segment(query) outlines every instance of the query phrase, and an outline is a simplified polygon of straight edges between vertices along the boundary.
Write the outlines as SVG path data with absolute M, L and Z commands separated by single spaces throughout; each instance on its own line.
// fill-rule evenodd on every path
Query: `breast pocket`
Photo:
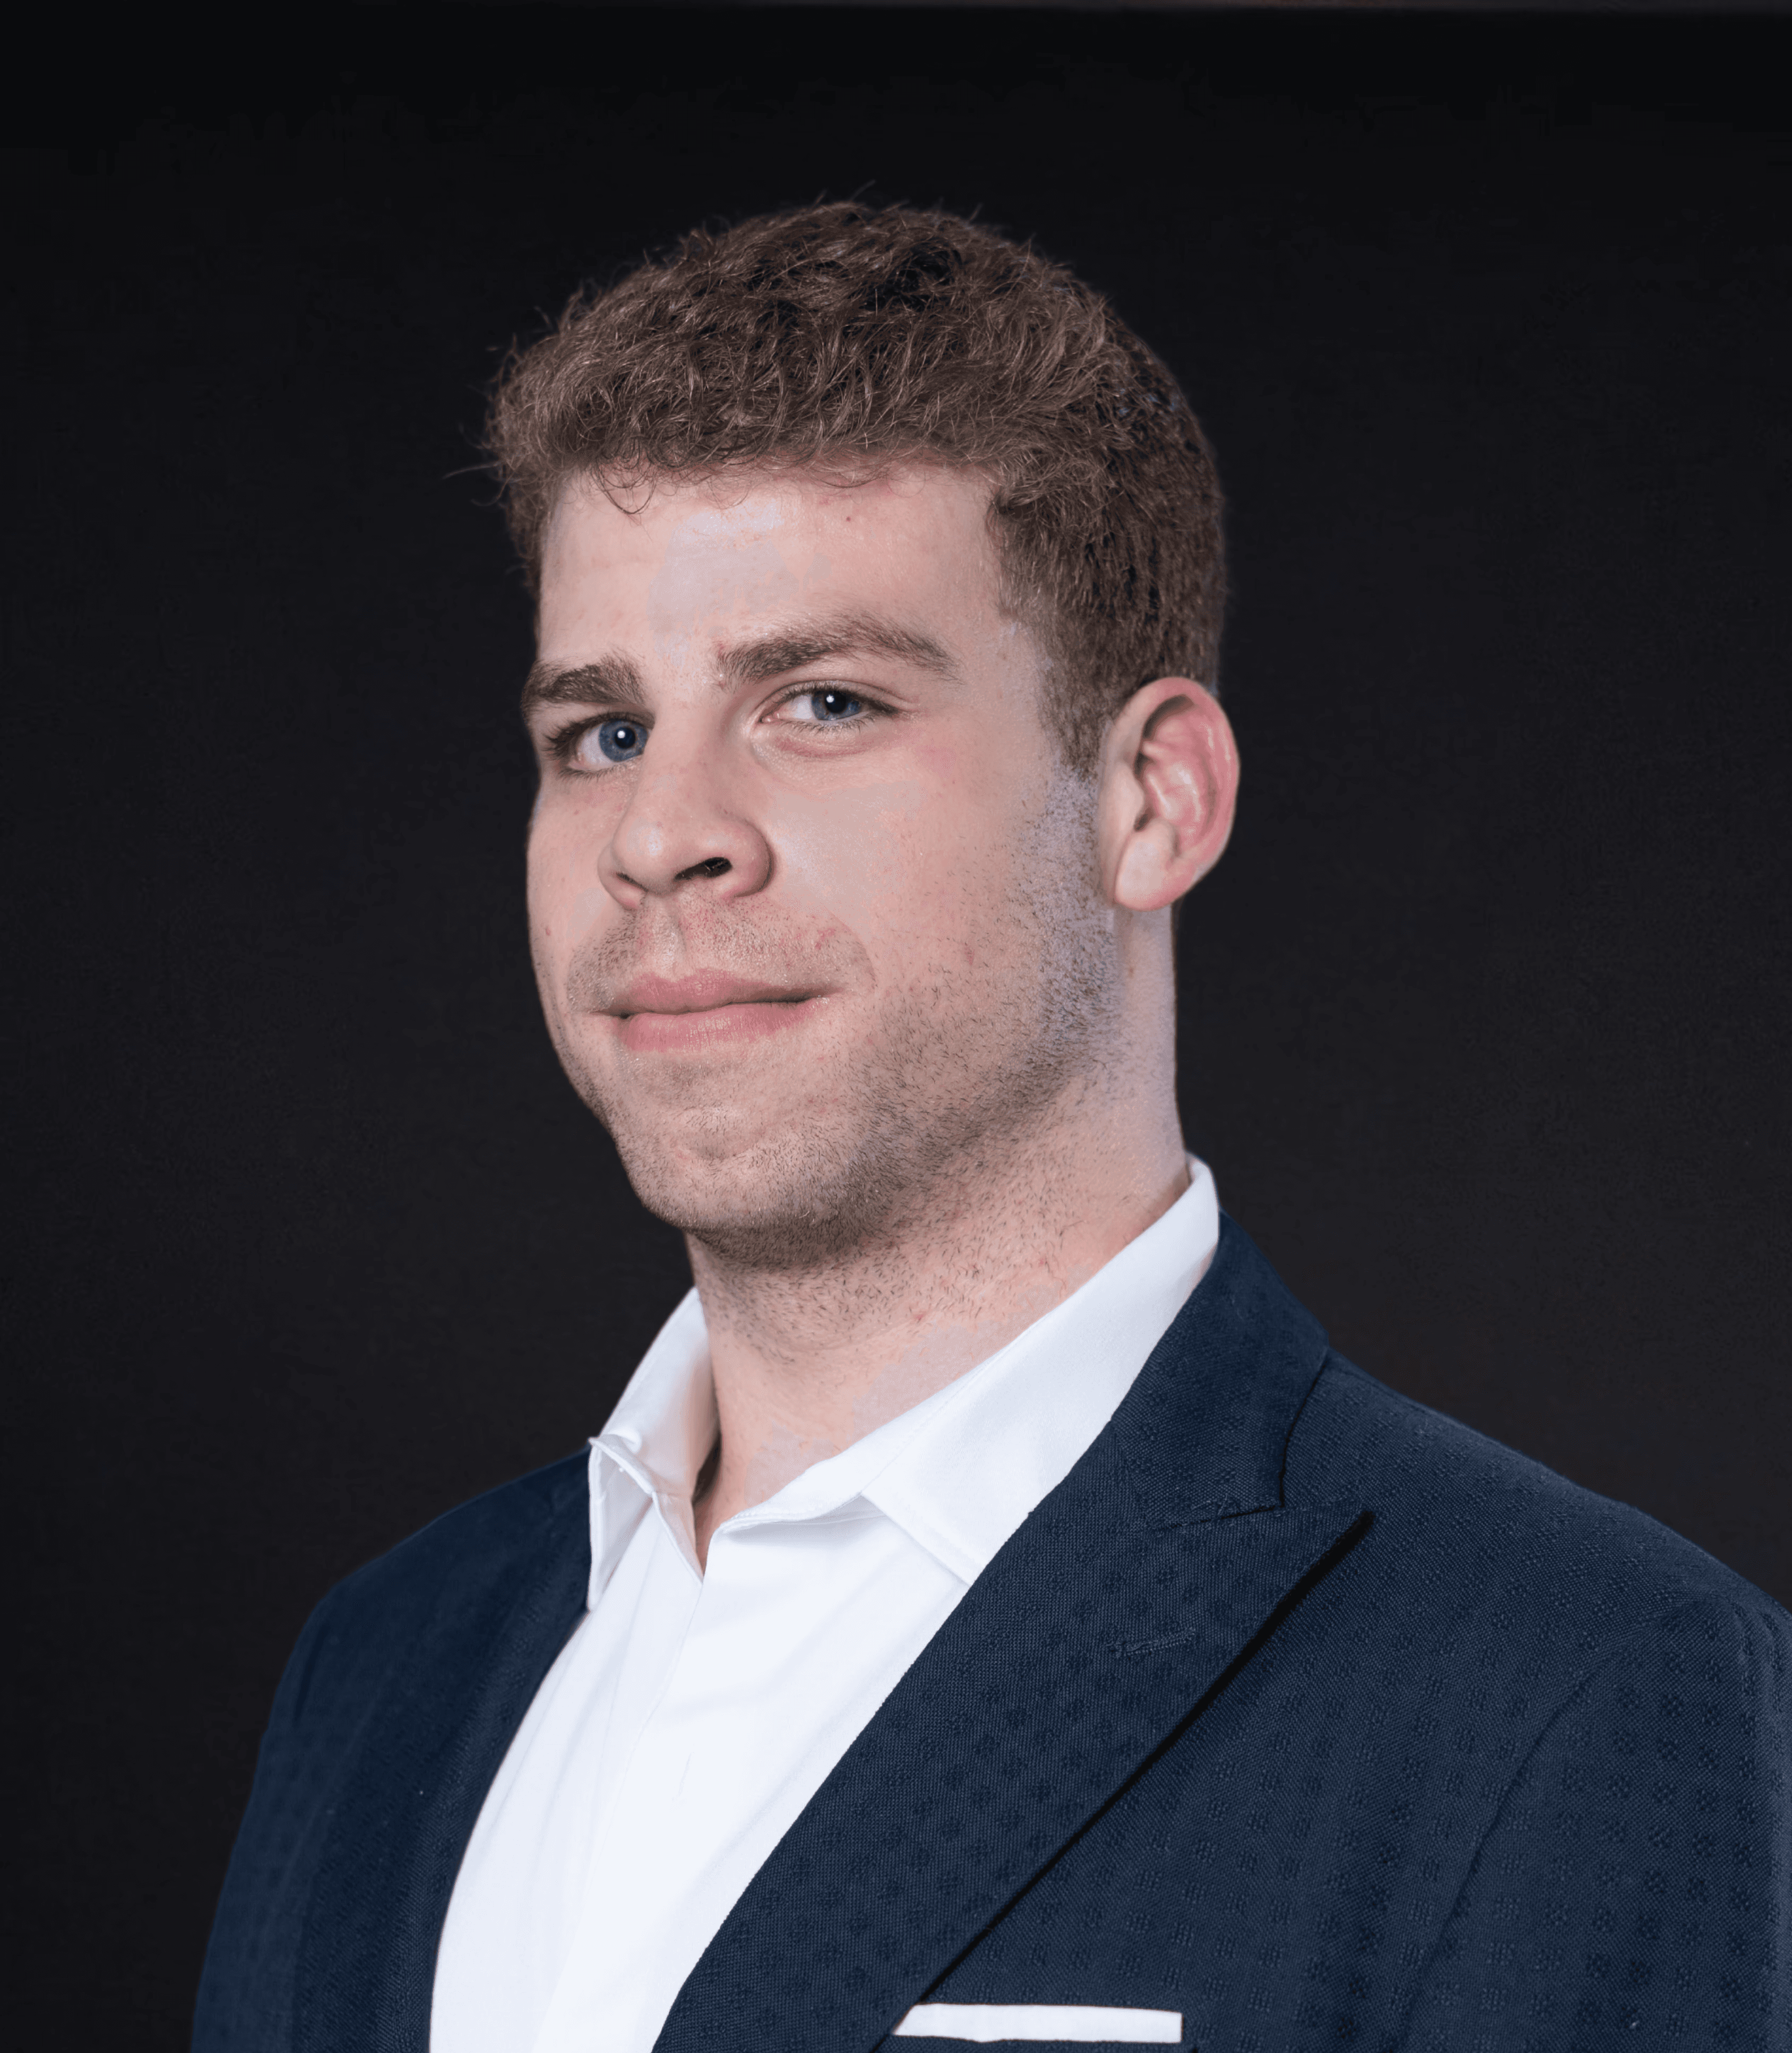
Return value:
M 1065 2044 L 1182 2044 L 1182 2014 L 1174 2011 L 1110 2006 L 929 2003 L 914 2006 L 896 2027 L 892 2037 L 988 2043 L 1024 2042 Z

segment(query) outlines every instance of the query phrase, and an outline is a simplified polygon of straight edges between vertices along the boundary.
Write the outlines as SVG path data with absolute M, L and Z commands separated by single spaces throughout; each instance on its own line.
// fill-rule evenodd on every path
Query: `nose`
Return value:
M 763 889 L 771 871 L 771 849 L 764 836 L 730 792 L 712 753 L 697 744 L 683 748 L 663 723 L 642 757 L 629 803 L 601 859 L 601 880 L 611 897 L 628 911 L 637 911 L 647 899 L 692 892 L 727 901 Z

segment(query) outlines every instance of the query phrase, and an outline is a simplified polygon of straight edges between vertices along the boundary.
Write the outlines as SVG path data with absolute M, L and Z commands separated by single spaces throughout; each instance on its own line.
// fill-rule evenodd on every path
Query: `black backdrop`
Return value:
M 571 291 L 696 221 L 853 191 L 961 207 L 1038 240 L 1104 287 L 1181 373 L 1220 453 L 1237 574 L 1225 682 L 1245 764 L 1237 837 L 1183 922 L 1182 1101 L 1223 1198 L 1351 1356 L 1396 1386 L 1661 1517 L 1788 1600 L 1786 928 L 1789 140 L 1772 103 L 1786 40 L 1776 21 L 433 9 L 265 15 L 262 43 L 81 47 L 11 88 L 8 686 L 14 1159 L 25 1165 L 9 1396 L 9 1592 L 32 1735 L 12 1867 L 28 1879 L 22 1935 L 65 2043 L 175 2047 L 272 1687 L 306 1611 L 335 1578 L 465 1496 L 579 1445 L 687 1281 L 676 1241 L 635 1208 L 608 1146 L 559 1078 L 535 1012 L 520 904 L 528 767 L 512 709 L 529 649 L 527 611 L 470 447 L 495 350 Z

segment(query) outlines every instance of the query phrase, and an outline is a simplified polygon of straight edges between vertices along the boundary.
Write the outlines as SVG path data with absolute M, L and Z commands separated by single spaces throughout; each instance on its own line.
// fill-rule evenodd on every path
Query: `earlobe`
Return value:
M 1214 697 L 1194 680 L 1159 679 L 1135 693 L 1110 729 L 1103 797 L 1104 869 L 1112 901 L 1126 909 L 1143 912 L 1169 906 L 1192 887 L 1219 861 L 1232 830 L 1238 777 L 1237 752 L 1229 724 Z

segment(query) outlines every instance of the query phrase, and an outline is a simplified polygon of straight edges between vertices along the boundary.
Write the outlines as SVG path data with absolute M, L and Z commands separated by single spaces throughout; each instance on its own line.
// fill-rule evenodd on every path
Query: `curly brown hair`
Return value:
M 592 476 L 614 497 L 663 475 L 698 477 L 730 469 L 812 466 L 862 476 L 901 461 L 931 461 L 988 476 L 1005 609 L 1030 629 L 1047 664 L 1048 713 L 1070 764 L 1085 774 L 1096 765 L 1107 724 L 1136 688 L 1161 676 L 1187 676 L 1214 688 L 1225 588 L 1220 490 L 1207 443 L 1174 378 L 1096 292 L 1062 266 L 981 226 L 943 212 L 837 202 L 751 219 L 718 234 L 698 230 L 608 289 L 575 295 L 551 333 L 508 357 L 494 389 L 486 438 L 513 537 L 537 591 L 543 528 L 568 476 Z

